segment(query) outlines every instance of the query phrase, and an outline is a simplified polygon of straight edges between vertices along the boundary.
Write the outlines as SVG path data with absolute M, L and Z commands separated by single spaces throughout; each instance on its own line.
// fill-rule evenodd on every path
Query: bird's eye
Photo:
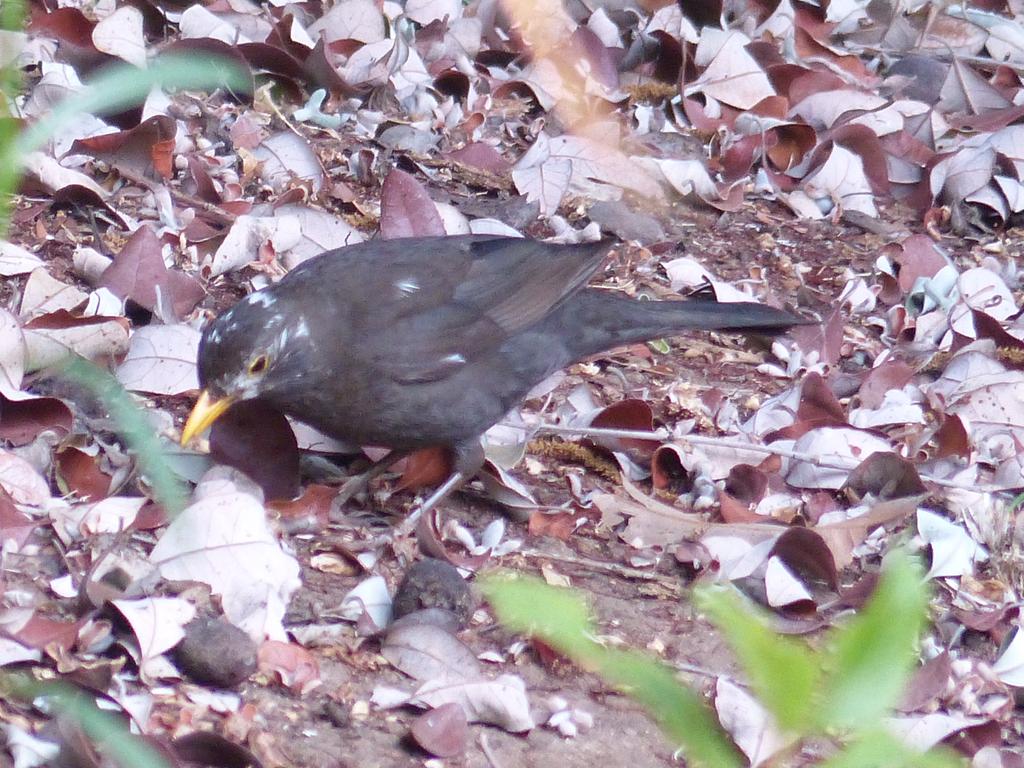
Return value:
M 249 363 L 248 370 L 249 375 L 255 376 L 261 374 L 266 371 L 269 363 L 268 355 L 258 355 Z

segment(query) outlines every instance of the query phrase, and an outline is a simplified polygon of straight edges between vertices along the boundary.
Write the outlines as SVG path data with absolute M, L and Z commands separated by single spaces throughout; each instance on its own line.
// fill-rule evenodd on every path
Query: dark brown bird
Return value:
M 301 264 L 275 285 L 249 295 L 206 327 L 199 349 L 198 372 L 203 392 L 183 431 L 183 444 L 207 428 L 234 402 L 259 397 L 285 413 L 341 440 L 408 451 L 424 447 L 445 446 L 454 452 L 454 475 L 424 505 L 431 506 L 453 487 L 475 473 L 484 461 L 479 437 L 522 400 L 530 389 L 550 374 L 578 360 L 612 348 L 694 329 L 780 331 L 805 320 L 763 304 L 702 301 L 640 301 L 584 286 L 604 258 L 611 244 L 554 245 L 526 239 L 483 236 L 454 236 L 374 241 L 330 251 Z

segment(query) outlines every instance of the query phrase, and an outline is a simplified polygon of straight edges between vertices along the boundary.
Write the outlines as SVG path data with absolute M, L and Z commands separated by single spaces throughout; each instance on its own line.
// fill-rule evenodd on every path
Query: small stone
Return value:
M 246 680 L 257 668 L 257 646 L 241 629 L 220 618 L 197 618 L 185 626 L 185 637 L 176 648 L 175 656 L 178 667 L 187 676 L 197 683 L 224 688 L 231 688 Z
M 456 618 L 460 627 L 465 626 L 475 607 L 475 602 L 471 589 L 455 567 L 439 559 L 427 558 L 414 564 L 406 573 L 395 595 L 393 603 L 393 615 L 396 619 L 419 610 L 428 609 L 440 609 L 450 611 Z

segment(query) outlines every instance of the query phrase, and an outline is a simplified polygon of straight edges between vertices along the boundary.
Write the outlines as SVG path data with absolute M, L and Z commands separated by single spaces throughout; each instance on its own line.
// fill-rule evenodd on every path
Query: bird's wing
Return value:
M 498 238 L 473 241 L 469 246 L 471 256 L 466 274 L 454 287 L 453 298 L 456 303 L 477 308 L 510 335 L 532 325 L 546 315 L 561 301 L 584 285 L 600 264 L 608 250 L 608 242 L 569 245 L 556 248 L 533 240 Z
M 365 298 L 393 311 L 374 313 L 368 303 L 366 317 L 378 317 L 366 331 L 375 343 L 374 363 L 383 374 L 402 382 L 441 381 L 465 365 L 499 347 L 509 337 L 533 325 L 584 284 L 603 259 L 607 243 L 554 247 L 526 239 L 473 237 L 448 238 L 443 250 L 436 238 L 388 241 L 405 246 L 400 255 L 395 251 L 366 278 L 372 285 Z

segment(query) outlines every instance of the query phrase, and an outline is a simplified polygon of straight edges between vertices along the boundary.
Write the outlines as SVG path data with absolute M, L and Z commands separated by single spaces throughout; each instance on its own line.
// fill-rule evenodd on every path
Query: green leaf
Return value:
M 694 591 L 695 603 L 725 635 L 743 667 L 750 684 L 761 703 L 767 707 L 781 728 L 790 731 L 804 731 L 813 720 L 813 710 L 819 705 L 816 696 L 821 675 L 820 662 L 806 645 L 781 636 L 770 630 L 756 606 L 744 599 L 731 587 L 707 587 Z
M 570 644 L 586 634 L 593 634 L 593 629 L 585 603 L 570 591 L 553 587 L 535 578 L 529 578 L 501 572 L 492 572 L 481 577 L 478 582 L 500 621 L 514 631 L 525 634 L 536 634 L 541 631 L 548 637 L 562 639 Z
M 935 749 L 925 753 L 913 750 L 898 740 L 893 734 L 881 729 L 874 729 L 860 734 L 857 740 L 846 746 L 838 753 L 822 764 L 821 768 L 965 768 L 967 761 L 946 748 Z
M 536 579 L 491 573 L 478 579 L 478 584 L 501 622 L 512 629 L 538 638 L 582 666 L 595 672 L 642 704 L 674 742 L 682 745 L 690 764 L 710 768 L 738 768 L 743 762 L 701 698 L 682 684 L 671 669 L 637 652 L 606 648 L 593 641 L 594 629 L 584 602 L 568 590 L 554 588 Z
M 928 596 L 920 564 L 898 549 L 887 558 L 882 576 L 873 596 L 860 612 L 846 626 L 835 630 L 825 657 L 826 678 L 823 686 L 824 704 L 818 721 L 823 727 L 861 728 L 870 727 L 896 705 L 908 682 L 917 659 L 917 644 L 926 619 Z
M 670 739 L 682 746 L 689 765 L 706 766 L 710 768 L 738 768 L 743 762 L 729 738 L 721 728 L 716 718 L 700 697 L 681 683 L 670 668 L 637 652 L 602 648 L 593 657 L 594 669 L 602 678 L 624 691 L 647 709 Z
M 74 121 L 81 114 L 106 114 L 119 112 L 143 102 L 153 88 L 206 90 L 218 88 L 225 88 L 234 92 L 247 92 L 251 87 L 249 78 L 234 61 L 208 55 L 187 56 L 180 54 L 169 54 L 154 60 L 147 69 L 140 69 L 127 65 L 117 65 L 91 81 L 86 88 L 62 101 L 44 118 L 35 123 L 22 133 L 16 143 L 15 152 L 22 156 L 41 147 L 54 134 Z
M 57 132 L 74 122 L 83 113 L 102 114 L 120 111 L 142 102 L 154 87 L 207 90 L 215 88 L 225 88 L 234 92 L 248 92 L 251 88 L 251 78 L 233 61 L 210 55 L 185 56 L 180 54 L 169 54 L 157 59 L 146 69 L 139 69 L 126 64 L 113 67 L 92 81 L 81 91 L 60 102 L 47 115 L 15 136 L 0 136 L 0 237 L 6 233 L 9 222 L 10 196 L 15 192 L 21 173 L 21 165 L 26 155 L 40 148 Z M 5 68 L 3 79 L 5 86 L 10 77 L 10 68 Z
M 184 485 L 173 472 L 164 458 L 164 450 L 151 425 L 120 384 L 112 375 L 80 357 L 72 356 L 55 373 L 87 389 L 104 404 L 117 431 L 135 455 L 139 468 L 149 483 L 155 498 L 171 516 L 181 511 L 187 503 L 188 493 Z
M 70 717 L 114 764 L 123 768 L 171 768 L 170 762 L 151 745 L 138 736 L 131 733 L 123 719 L 111 712 L 99 709 L 92 697 L 66 684 L 52 681 L 40 682 L 20 673 L 8 673 L 0 676 L 0 693 L 5 698 L 16 698 L 26 701 L 31 701 L 51 713 Z

